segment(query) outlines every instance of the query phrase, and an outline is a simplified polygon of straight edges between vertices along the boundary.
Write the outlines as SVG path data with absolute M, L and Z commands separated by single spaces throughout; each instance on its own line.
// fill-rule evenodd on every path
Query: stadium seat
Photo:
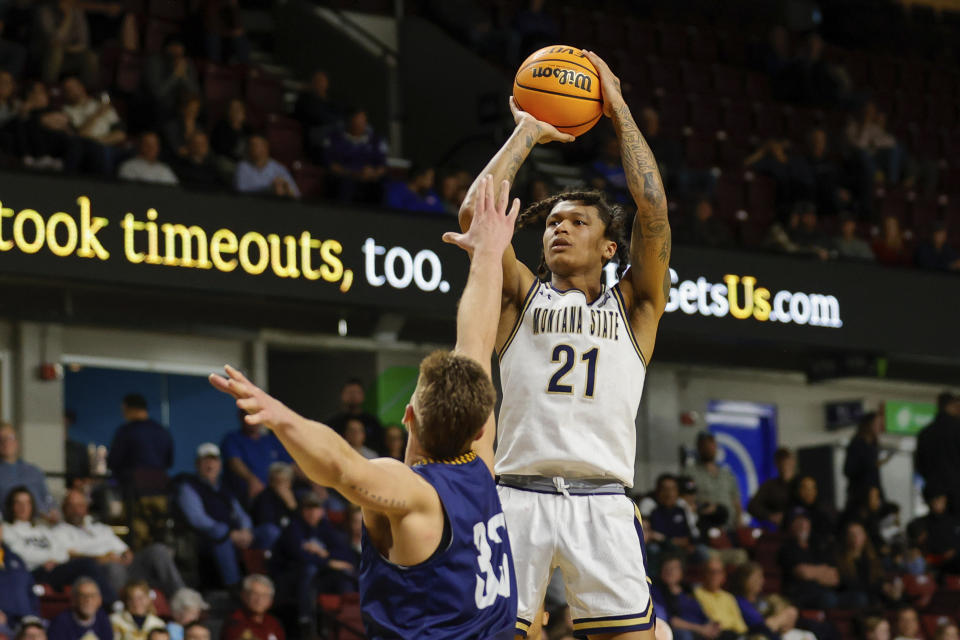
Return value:
M 270 144 L 271 156 L 283 163 L 289 165 L 302 157 L 302 136 L 301 125 L 295 120 L 274 114 L 268 117 L 266 129 L 266 137 Z
M 118 57 L 115 75 L 115 86 L 118 91 L 131 94 L 137 91 L 140 86 L 142 71 L 142 59 L 134 53 L 124 52 Z
M 711 100 L 708 96 L 705 95 L 691 98 L 688 102 L 689 108 L 688 124 L 697 130 L 707 132 L 713 132 L 722 128 L 720 105 L 715 100 Z
M 664 58 L 655 58 L 651 57 L 646 60 L 647 75 L 651 90 L 660 90 L 670 92 L 675 92 L 680 90 L 680 63 L 675 60 Z
M 322 167 L 300 162 L 294 162 L 292 169 L 292 174 L 303 198 L 319 198 L 324 195 L 325 179 L 325 171 Z
M 148 14 L 152 17 L 159 18 L 175 22 L 179 22 L 185 19 L 186 15 L 186 3 L 182 0 L 149 0 Z
M 810 620 L 818 622 L 824 622 L 826 619 L 826 615 L 824 611 L 820 610 L 799 610 L 799 617 L 803 619 Z
M 40 608 L 40 616 L 46 620 L 50 620 L 58 615 L 62 612 L 70 608 L 70 603 L 69 590 L 62 592 L 57 592 L 49 585 L 45 584 L 35 585 L 34 591 L 38 596 Z
M 247 574 L 258 574 L 269 575 L 269 563 L 270 551 L 261 549 L 251 549 L 250 548 L 242 550 L 242 561 Z
M 215 121 L 223 115 L 230 100 L 241 97 L 242 93 L 242 70 L 238 67 L 224 66 L 208 63 L 203 70 L 203 94 L 206 102 L 208 118 Z
M 921 625 L 924 633 L 927 638 L 934 638 L 939 627 L 945 624 L 955 623 L 951 617 L 945 615 L 927 614 L 923 614 L 921 617 Z
M 658 44 L 658 50 L 661 56 L 665 58 L 677 60 L 687 57 L 687 28 L 685 25 L 669 23 L 664 23 L 657 26 Z
M 150 54 L 162 51 L 167 38 L 172 35 L 180 34 L 182 30 L 179 24 L 170 21 L 153 18 L 148 21 L 145 29 L 144 42 L 144 49 L 146 53 Z
M 741 173 L 733 171 L 722 173 L 717 181 L 715 192 L 716 208 L 717 217 L 729 220 L 735 219 L 738 212 L 744 209 L 744 186 Z M 752 539 L 752 546 L 757 542 Z
M 172 611 L 166 597 L 162 591 L 155 589 L 151 589 L 149 594 L 154 606 L 155 614 L 160 617 L 166 619 L 170 619 L 172 616 Z
M 745 77 L 745 95 L 752 99 L 767 99 L 770 94 L 769 80 L 766 75 L 755 72 L 748 72 Z
M 709 67 L 701 63 L 685 61 L 680 63 L 681 79 L 684 91 L 688 93 L 701 94 L 705 95 L 710 94 L 713 98 L 712 79 Z
M 685 162 L 688 167 L 696 169 L 708 169 L 716 165 L 716 143 L 713 130 L 698 130 L 685 137 Z
M 858 613 L 857 611 L 838 609 L 826 610 L 826 617 L 828 622 L 833 625 L 839 635 L 843 638 L 852 638 L 856 637 L 854 623 L 854 619 Z
M 702 62 L 715 62 L 719 57 L 719 43 L 716 33 L 710 28 L 697 28 L 690 35 L 688 39 L 688 44 L 689 54 L 692 59 Z
M 774 180 L 768 176 L 756 174 L 752 179 L 747 181 L 747 211 L 751 219 L 757 223 L 772 220 L 776 201 L 776 186 Z
M 755 124 L 754 131 L 759 138 L 764 139 L 776 137 L 780 137 L 784 132 L 783 112 L 780 106 L 775 103 L 771 103 L 761 104 L 759 103 L 754 106 L 754 118 Z
M 713 86 L 718 96 L 740 99 L 743 97 L 744 83 L 744 75 L 742 71 L 734 67 L 719 64 L 713 66 Z
M 281 82 L 276 78 L 255 68 L 250 70 L 246 79 L 244 97 L 249 113 L 262 125 L 268 115 L 281 112 L 283 105 L 283 88 Z
M 950 591 L 956 591 L 960 592 L 960 575 L 947 574 L 943 576 L 943 589 Z
M 916 603 L 920 608 L 924 608 L 937 590 L 937 586 L 935 581 L 932 576 L 926 574 L 918 575 L 907 574 L 903 577 L 904 593 Z

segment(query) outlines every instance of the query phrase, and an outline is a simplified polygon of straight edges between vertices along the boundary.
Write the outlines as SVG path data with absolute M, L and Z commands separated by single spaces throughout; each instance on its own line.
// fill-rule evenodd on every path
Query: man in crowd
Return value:
M 2 421 L 0 425 L 0 505 L 5 504 L 9 492 L 15 487 L 24 486 L 29 490 L 39 515 L 43 515 L 49 519 L 57 520 L 58 516 L 53 500 L 48 490 L 44 473 L 36 466 L 21 459 L 19 441 L 15 430 L 11 424 Z
M 268 481 L 270 466 L 277 461 L 291 463 L 292 459 L 278 439 L 273 433 L 259 425 L 251 426 L 243 418 L 245 414 L 240 413 L 240 428 L 225 435 L 220 447 L 226 466 L 224 473 L 224 483 L 241 504 L 248 505 L 264 490 Z
M 840 218 L 840 234 L 834 237 L 831 248 L 839 259 L 874 261 L 875 257 L 868 243 L 857 235 L 857 221 L 850 213 L 843 213 Z
M 175 113 L 178 102 L 182 95 L 199 92 L 200 88 L 193 62 L 187 57 L 184 43 L 178 35 L 171 35 L 166 41 L 163 52 L 155 55 L 148 60 L 144 72 L 144 86 L 151 105 L 156 109 L 154 121 L 160 121 L 170 117 Z
M 114 533 L 111 527 L 93 520 L 89 513 L 89 499 L 81 491 L 69 490 L 63 500 L 63 521 L 53 529 L 72 557 L 93 557 L 103 569 L 113 588 L 119 592 L 128 582 L 143 580 L 159 587 L 164 593 L 172 594 L 184 586 L 184 582 L 175 564 L 171 550 L 160 543 L 155 543 L 141 549 L 135 553 Z
M 231 614 L 224 624 L 221 635 L 221 640 L 248 640 L 252 638 L 260 640 L 285 640 L 285 632 L 279 621 L 268 613 L 273 604 L 275 591 L 272 581 L 266 576 L 254 574 L 245 578 L 243 582 L 242 599 L 243 606 Z
M 343 436 L 350 446 L 364 457 L 370 459 L 379 457 L 378 453 L 365 445 L 366 437 L 366 429 L 363 421 L 356 417 L 352 417 L 347 421 Z
M 134 470 L 149 469 L 164 473 L 173 465 L 174 443 L 168 429 L 156 422 L 150 417 L 145 398 L 138 394 L 129 394 L 124 397 L 122 407 L 125 423 L 119 427 L 115 433 L 110 449 L 107 462 L 109 468 L 122 484 L 132 482 Z
M 787 448 L 778 448 L 774 455 L 774 460 L 778 473 L 777 477 L 766 480 L 759 488 L 748 504 L 748 513 L 758 520 L 772 523 L 778 527 L 781 526 L 795 488 L 796 468 L 796 459 L 793 453 Z
M 652 551 L 655 545 L 663 551 L 680 551 L 684 553 L 692 553 L 695 549 L 695 542 L 687 520 L 686 511 L 678 504 L 679 490 L 676 478 L 669 474 L 663 474 L 657 480 L 655 494 L 656 506 L 644 521 L 646 539 Z
M 370 203 L 380 202 L 382 198 L 382 180 L 386 172 L 386 143 L 375 133 L 369 123 L 364 109 L 354 109 L 348 114 L 344 127 L 333 131 L 326 140 L 324 154 L 333 182 L 332 191 L 340 200 Z
M 908 532 L 927 559 L 928 563 L 948 573 L 960 573 L 960 517 L 947 513 L 948 499 L 946 488 L 928 484 L 924 489 L 924 497 L 929 508 L 928 514 L 911 522 L 908 527 Z
M 68 119 L 72 133 L 81 140 L 83 160 L 88 170 L 104 176 L 112 176 L 115 162 L 115 148 L 126 140 L 124 125 L 116 111 L 110 103 L 108 95 L 104 93 L 100 100 L 95 99 L 88 94 L 87 88 L 77 77 L 68 77 L 61 83 L 66 105 L 61 109 Z
M 329 90 L 330 84 L 328 75 L 325 71 L 319 70 L 313 73 L 309 87 L 298 96 L 294 111 L 294 117 L 302 124 L 305 138 L 305 148 L 311 161 L 316 164 L 322 164 L 324 140 L 328 132 L 339 122 L 342 110 L 329 96 Z
M 71 607 L 53 619 L 49 628 L 48 635 L 50 640 L 113 640 L 113 633 L 108 614 L 101 608 L 102 598 L 96 583 L 91 578 L 81 577 L 74 582 L 71 591 Z
M 88 84 L 97 81 L 98 61 L 96 53 L 91 50 L 90 36 L 85 13 L 76 0 L 58 0 L 54 2 L 42 3 L 37 10 L 36 23 L 40 46 L 38 50 L 43 52 L 41 76 L 43 81 L 48 84 L 54 83 L 62 73 L 80 73 Z
M 157 184 L 172 185 L 178 184 L 178 179 L 170 167 L 159 159 L 160 153 L 160 140 L 158 135 L 150 130 L 141 134 L 138 147 L 138 154 L 121 165 L 118 172 L 118 177 L 123 180 Z
M 779 562 L 784 578 L 785 585 L 784 594 L 797 606 L 801 608 L 830 609 L 839 605 L 836 589 L 839 583 L 839 574 L 836 567 L 825 559 L 825 555 L 812 547 L 810 543 L 811 525 L 806 515 L 795 515 L 789 524 L 789 540 L 784 543 L 779 552 Z
M 187 187 L 208 188 L 213 188 L 225 185 L 223 179 L 210 148 L 209 138 L 205 132 L 198 130 L 193 132 L 187 142 L 187 156 L 178 158 L 175 165 L 175 171 L 180 183 Z
M 233 184 L 238 192 L 268 194 L 296 199 L 300 197 L 300 192 L 293 178 L 285 166 L 270 157 L 270 150 L 268 140 L 263 135 L 251 135 L 248 141 L 248 158 L 240 162 L 237 166 Z
M 383 428 L 378 417 L 364 410 L 363 406 L 365 399 L 365 392 L 362 382 L 358 379 L 354 378 L 346 381 L 341 390 L 340 411 L 324 422 L 341 435 L 345 433 L 348 420 L 352 418 L 359 419 L 365 425 L 367 438 L 365 444 L 372 449 L 378 451 L 382 448 L 383 436 Z
M 960 394 L 952 391 L 945 391 L 938 396 L 938 413 L 934 420 L 918 434 L 915 458 L 915 468 L 928 485 L 940 487 L 948 494 L 948 506 L 951 513 L 960 516 Z
M 706 431 L 698 433 L 696 446 L 699 460 L 697 464 L 689 470 L 689 475 L 697 487 L 700 506 L 698 510 L 700 527 L 702 531 L 711 526 L 728 529 L 735 528 L 741 521 L 742 510 L 738 483 L 729 468 L 716 464 L 717 444 L 714 436 Z
M 239 503 L 219 482 L 222 466 L 219 447 L 212 443 L 204 443 L 198 447 L 196 457 L 196 474 L 185 474 L 179 482 L 176 495 L 177 506 L 190 527 L 201 535 L 201 551 L 212 554 L 224 585 L 230 587 L 239 583 L 241 576 L 236 551 L 252 547 L 254 540 L 251 520 Z
M 677 231 L 677 241 L 692 245 L 714 247 L 730 247 L 734 241 L 733 236 L 728 225 L 715 216 L 712 202 L 706 197 L 701 197 L 695 202 L 692 218 L 679 225 Z
M 14 636 L 14 640 L 47 640 L 47 634 L 45 622 L 40 618 L 36 616 L 28 616 L 22 620 Z
M 23 560 L 3 542 L 3 523 L 0 519 L 0 635 L 7 631 L 6 635 L 10 635 L 9 630 L 15 628 L 20 621 L 29 616 L 34 616 L 40 613 L 37 598 L 33 591 L 34 581 Z
M 198 621 L 185 626 L 183 633 L 183 640 L 211 640 L 211 634 L 209 629 Z
M 730 593 L 722 588 L 726 580 L 724 564 L 719 558 L 711 558 L 706 565 L 706 574 L 702 586 L 694 589 L 694 595 L 709 619 L 717 623 L 722 631 L 729 631 L 739 636 L 747 633 L 748 629 L 735 597 Z
M 434 191 L 435 171 L 431 166 L 419 166 L 411 169 L 406 181 L 393 181 L 388 185 L 385 201 L 386 206 L 392 209 L 407 211 L 417 211 L 437 213 L 445 213 L 445 207 L 439 195 Z

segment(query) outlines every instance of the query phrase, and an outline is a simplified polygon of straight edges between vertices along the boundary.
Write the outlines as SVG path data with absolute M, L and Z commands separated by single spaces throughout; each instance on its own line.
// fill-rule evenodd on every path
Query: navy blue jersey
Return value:
M 513 563 L 504 517 L 494 481 L 485 463 L 472 452 L 453 460 L 420 464 L 412 468 L 435 488 L 443 505 L 449 528 L 449 541 L 423 563 L 410 567 L 401 567 L 390 562 L 378 552 L 364 528 L 360 569 L 360 593 L 364 622 L 370 640 L 392 639 L 443 640 L 508 640 L 513 638 L 517 612 L 516 585 Z

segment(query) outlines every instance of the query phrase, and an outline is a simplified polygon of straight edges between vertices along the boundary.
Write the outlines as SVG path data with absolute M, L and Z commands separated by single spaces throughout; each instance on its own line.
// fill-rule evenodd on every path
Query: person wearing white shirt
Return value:
M 104 175 L 112 175 L 115 158 L 113 148 L 126 140 L 123 123 L 116 111 L 110 104 L 109 97 L 105 92 L 100 100 L 92 98 L 81 81 L 75 77 L 68 77 L 63 81 L 62 86 L 65 102 L 61 112 L 66 115 L 72 133 L 81 141 L 83 158 L 82 162 L 88 170 Z
M 116 592 L 111 587 L 99 565 L 93 558 L 71 558 L 68 547 L 64 545 L 62 538 L 49 527 L 34 520 L 35 507 L 32 495 L 26 487 L 20 486 L 9 491 L 4 506 L 4 515 L 9 524 L 4 527 L 3 540 L 24 562 L 38 584 L 48 584 L 55 589 L 61 590 L 82 576 L 88 576 L 98 584 L 105 604 L 111 604 L 116 600 Z
M 165 163 L 159 160 L 160 148 L 159 136 L 154 132 L 149 131 L 142 133 L 139 142 L 138 155 L 124 162 L 120 167 L 118 175 L 122 180 L 145 182 L 159 184 L 174 185 L 178 184 L 178 179 L 170 167 Z
M 77 490 L 69 490 L 63 501 L 63 521 L 52 529 L 59 543 L 73 557 L 95 559 L 103 570 L 112 587 L 118 591 L 131 581 L 145 581 L 157 587 L 166 594 L 173 594 L 184 586 L 184 582 L 174 562 L 172 551 L 160 543 L 151 544 L 134 553 L 129 548 L 114 532 L 110 526 L 97 522 L 88 514 L 89 501 L 85 494 Z

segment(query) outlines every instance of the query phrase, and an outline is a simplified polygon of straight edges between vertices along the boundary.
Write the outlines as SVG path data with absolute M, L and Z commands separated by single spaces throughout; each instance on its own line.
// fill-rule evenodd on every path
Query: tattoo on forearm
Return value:
M 349 489 L 357 493 L 367 499 L 377 504 L 387 508 L 395 508 L 402 509 L 406 507 L 406 501 L 402 500 L 387 498 L 374 494 L 365 488 L 355 485 L 350 485 Z
M 512 137 L 496 156 L 491 160 L 477 178 L 489 174 L 493 175 L 496 188 L 499 189 L 499 184 L 505 179 L 512 184 L 520 167 L 531 150 L 536 144 L 541 132 L 539 126 L 536 133 L 527 131 L 522 136 Z M 471 201 L 475 194 L 475 190 L 472 186 L 467 198 Z
M 625 102 L 615 107 L 613 121 L 619 137 L 623 164 L 629 188 L 638 206 L 638 217 L 642 225 L 638 230 L 642 238 L 647 239 L 665 236 L 669 230 L 664 190 L 658 167 L 652 152 L 639 130 Z

